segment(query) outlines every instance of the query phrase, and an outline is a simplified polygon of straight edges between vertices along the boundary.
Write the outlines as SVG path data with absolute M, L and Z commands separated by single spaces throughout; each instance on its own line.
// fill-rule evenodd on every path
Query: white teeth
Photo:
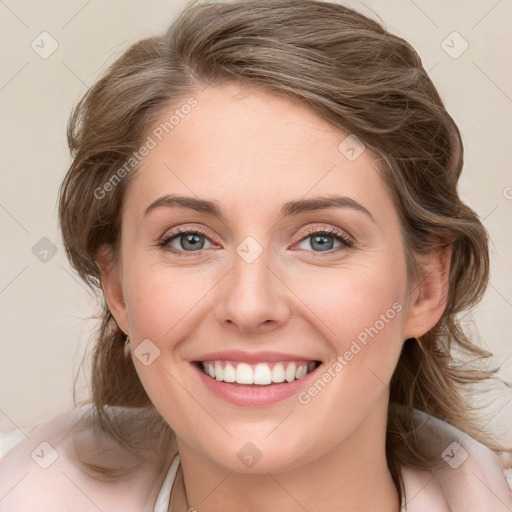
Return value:
M 284 382 L 285 378 L 285 370 L 283 364 L 279 363 L 276 363 L 272 370 L 272 381 L 275 383 L 279 383 Z
M 253 376 L 254 384 L 262 385 L 271 384 L 272 380 L 272 376 L 271 371 L 268 365 L 260 363 L 255 368 Z
M 285 378 L 287 382 L 292 382 L 296 377 L 296 367 L 295 363 L 289 363 L 287 367 L 285 373 Z
M 315 362 L 279 362 L 270 364 L 264 363 L 259 363 L 255 365 L 251 365 L 244 363 L 217 361 L 202 362 L 203 372 L 216 380 L 230 383 L 264 385 L 268 385 L 273 383 L 292 382 L 305 376 L 316 367 Z
M 223 378 L 224 382 L 235 382 L 236 380 L 236 373 L 235 369 L 232 365 L 228 363 L 224 368 Z
M 237 364 L 236 373 L 236 382 L 240 384 L 254 384 L 253 373 L 252 369 L 249 364 L 244 363 Z
M 296 375 L 295 378 L 298 379 L 302 378 L 303 377 L 308 373 L 307 366 L 303 365 L 301 366 L 299 366 L 296 371 Z
M 221 381 L 223 380 L 223 369 L 220 363 L 215 363 L 215 376 L 216 380 Z

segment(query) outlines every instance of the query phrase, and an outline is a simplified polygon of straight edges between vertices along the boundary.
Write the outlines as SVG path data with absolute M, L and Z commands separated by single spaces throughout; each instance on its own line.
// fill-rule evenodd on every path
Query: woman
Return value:
M 466 393 L 469 386 L 492 376 L 452 354 L 456 350 L 474 359 L 489 356 L 466 337 L 457 316 L 478 302 L 487 286 L 489 268 L 487 232 L 474 212 L 460 200 L 456 189 L 463 162 L 461 136 L 411 45 L 368 18 L 342 5 L 304 0 L 256 1 L 195 5 L 184 11 L 165 36 L 140 41 L 129 49 L 84 96 L 71 117 L 68 135 L 74 158 L 60 192 L 60 222 L 68 258 L 82 279 L 104 295 L 104 310 L 93 361 L 92 402 L 41 427 L 2 460 L 0 510 L 34 510 L 43 503 L 50 510 L 246 511 L 428 510 L 503 511 L 512 509 L 512 498 L 503 473 L 503 450 L 478 424 Z

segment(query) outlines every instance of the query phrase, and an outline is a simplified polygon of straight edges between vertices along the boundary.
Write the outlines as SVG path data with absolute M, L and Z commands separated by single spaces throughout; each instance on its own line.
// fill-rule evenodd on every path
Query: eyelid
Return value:
M 355 240 L 349 235 L 342 230 L 328 225 L 323 225 L 319 225 L 309 226 L 305 229 L 299 232 L 300 239 L 295 243 L 302 241 L 313 234 L 320 233 L 327 233 L 331 235 L 335 235 L 340 237 L 346 244 L 351 246 L 355 244 Z
M 207 230 L 203 228 L 196 225 L 190 225 L 184 226 L 180 225 L 180 226 L 166 230 L 164 234 L 159 238 L 159 243 L 163 244 L 171 238 L 177 235 L 185 234 L 190 233 L 199 233 L 205 236 L 205 237 L 218 244 L 222 243 Z

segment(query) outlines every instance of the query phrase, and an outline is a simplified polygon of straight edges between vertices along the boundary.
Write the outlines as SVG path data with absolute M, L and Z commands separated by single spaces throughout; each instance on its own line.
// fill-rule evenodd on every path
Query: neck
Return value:
M 368 421 L 360 426 L 355 434 L 310 463 L 285 472 L 275 473 L 236 473 L 216 464 L 192 449 L 189 445 L 178 438 L 178 443 L 183 469 L 177 476 L 175 495 L 171 501 L 171 510 L 181 512 L 196 509 L 202 512 L 217 512 L 221 510 L 237 510 L 241 512 L 265 512 L 269 510 L 278 510 L 284 512 L 340 512 L 360 512 L 377 509 L 381 512 L 399 512 L 399 495 L 388 468 L 385 453 L 385 428 L 376 433 L 374 421 Z

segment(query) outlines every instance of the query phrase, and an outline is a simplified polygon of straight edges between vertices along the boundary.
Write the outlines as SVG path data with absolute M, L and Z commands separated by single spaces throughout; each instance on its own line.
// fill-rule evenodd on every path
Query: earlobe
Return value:
M 419 280 L 418 285 L 411 296 L 411 300 L 404 329 L 405 338 L 421 337 L 437 324 L 446 309 L 449 283 L 449 274 L 452 251 L 452 244 L 439 247 L 426 255 L 422 255 L 416 258 L 419 269 Z
M 100 272 L 102 289 L 109 308 L 117 323 L 121 330 L 127 334 L 129 334 L 125 303 L 120 275 L 120 270 L 115 264 L 114 256 L 112 247 L 108 245 L 103 245 L 98 251 L 97 258 L 97 262 Z

